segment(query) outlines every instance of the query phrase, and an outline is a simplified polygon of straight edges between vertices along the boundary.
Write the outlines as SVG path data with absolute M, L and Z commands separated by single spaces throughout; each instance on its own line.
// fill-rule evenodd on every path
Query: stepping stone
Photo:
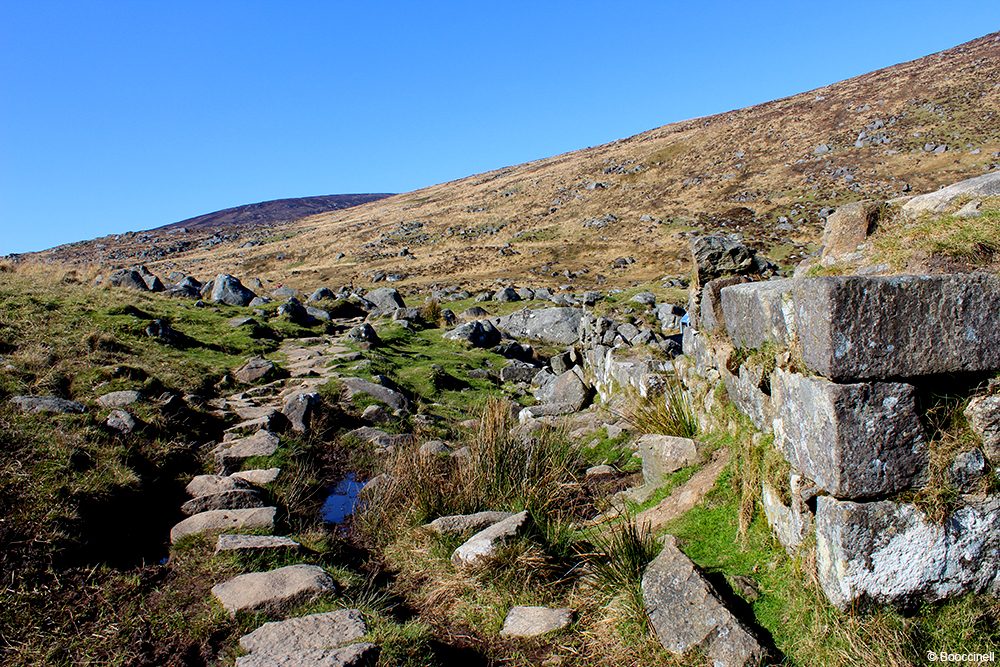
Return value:
M 182 538 L 191 535 L 207 532 L 216 532 L 230 530 L 264 529 L 272 531 L 274 527 L 276 508 L 272 507 L 229 510 L 215 510 L 200 513 L 187 518 L 175 525 L 170 532 L 171 543 L 175 543 Z
M 210 590 L 214 596 L 233 617 L 238 613 L 266 609 L 276 610 L 283 606 L 301 602 L 325 593 L 335 593 L 337 588 L 333 579 L 320 566 L 300 564 L 283 567 L 270 571 L 242 574 L 215 586 Z
M 185 488 L 188 495 L 194 498 L 202 496 L 220 493 L 227 491 L 240 490 L 249 488 L 249 484 L 245 481 L 234 476 L 211 475 L 198 475 L 193 478 Z
M 277 622 L 268 622 L 252 632 L 241 637 L 239 641 L 241 648 L 252 654 L 263 654 L 286 653 L 311 649 L 332 649 L 359 641 L 368 631 L 360 611 L 353 608 L 299 617 Z
M 510 512 L 492 511 L 486 511 L 467 515 L 455 515 L 439 517 L 424 526 L 436 533 L 443 535 L 459 534 L 483 530 L 514 515 Z
M 500 635 L 512 637 L 535 637 L 566 628 L 573 622 L 573 610 L 566 608 L 557 609 L 535 606 L 518 606 L 511 609 L 507 615 Z
M 310 649 L 285 653 L 253 654 L 237 658 L 236 667 L 367 667 L 375 664 L 380 650 L 375 644 L 367 643 L 357 643 L 337 649 Z
M 244 438 L 221 444 L 213 450 L 216 462 L 222 472 L 226 473 L 234 471 L 246 460 L 253 457 L 273 455 L 277 450 L 280 443 L 278 436 L 267 431 L 259 430 L 254 435 Z
M 107 393 L 101 396 L 97 399 L 97 403 L 102 407 L 107 408 L 122 408 L 130 406 L 142 399 L 140 392 L 132 390 L 126 390 Z
M 452 561 L 456 566 L 469 567 L 480 564 L 494 556 L 499 545 L 510 540 L 524 532 L 528 523 L 528 514 L 525 510 L 507 518 L 477 533 L 466 542 L 456 549 L 452 556 Z
M 215 554 L 230 552 L 296 551 L 302 546 L 297 542 L 289 537 L 268 535 L 220 534 L 217 540 Z
M 254 419 L 243 421 L 224 430 L 224 441 L 236 439 L 242 437 L 255 433 L 260 430 L 275 432 L 284 430 L 288 425 L 287 419 L 280 411 L 272 408 L 268 413 Z
M 184 503 L 180 508 L 183 513 L 189 516 L 208 511 L 253 508 L 265 506 L 257 491 L 248 489 L 238 489 L 211 494 L 199 496 Z
M 693 649 L 701 651 L 709 664 L 734 666 L 757 665 L 763 661 L 766 651 L 744 625 L 727 608 L 712 586 L 697 569 L 692 561 L 677 547 L 675 538 L 668 536 L 661 552 L 647 567 L 641 582 L 644 603 L 651 627 L 663 647 L 674 654 L 681 655 Z
M 277 468 L 247 470 L 235 472 L 229 477 L 244 481 L 255 486 L 264 486 L 274 482 L 279 476 L 281 469 Z

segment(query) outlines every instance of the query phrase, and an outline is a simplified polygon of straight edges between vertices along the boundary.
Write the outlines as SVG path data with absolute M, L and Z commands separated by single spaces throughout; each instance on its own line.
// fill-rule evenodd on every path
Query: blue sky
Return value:
M 146 229 L 226 207 L 275 198 L 353 192 L 402 192 L 478 172 L 606 142 L 674 121 L 767 101 L 925 55 L 1000 29 L 1000 3 L 994 2 L 597 2 L 317 2 L 199 1 L 61 2 L 0 0 L 0 254 L 26 251 L 128 230 Z

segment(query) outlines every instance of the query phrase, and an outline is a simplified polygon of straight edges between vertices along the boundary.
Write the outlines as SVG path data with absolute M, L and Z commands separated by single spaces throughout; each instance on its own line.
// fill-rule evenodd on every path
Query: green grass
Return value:
M 876 261 L 888 262 L 895 270 L 905 269 L 912 259 L 920 254 L 962 261 L 974 265 L 983 265 L 992 263 L 1000 251 L 1000 201 L 993 199 L 984 202 L 980 217 L 960 218 L 953 215 L 935 216 L 924 216 L 914 222 L 900 217 L 882 223 L 872 236 L 871 243 Z

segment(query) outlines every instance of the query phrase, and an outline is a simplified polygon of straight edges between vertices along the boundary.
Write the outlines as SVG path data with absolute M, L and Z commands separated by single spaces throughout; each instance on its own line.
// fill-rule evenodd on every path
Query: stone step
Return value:
M 244 438 L 222 443 L 212 451 L 221 474 L 227 474 L 238 469 L 243 462 L 250 458 L 261 456 L 270 456 L 276 452 L 280 443 L 278 436 L 273 433 L 263 430 L 259 430 L 254 435 Z
M 186 485 L 185 490 L 192 498 L 224 492 L 249 488 L 249 483 L 244 479 L 233 477 L 218 475 L 197 475 Z
M 220 534 L 217 539 L 215 554 L 226 553 L 251 552 L 298 551 L 302 546 L 293 539 L 284 536 L 264 535 Z
M 255 508 L 265 506 L 257 490 L 247 489 L 234 489 L 215 493 L 198 496 L 184 503 L 181 507 L 181 511 L 185 514 L 191 516 L 207 511 Z
M 566 628 L 573 622 L 573 610 L 566 608 L 551 608 L 536 606 L 517 606 L 509 610 L 499 635 L 513 637 L 536 637 Z
M 225 510 L 212 510 L 193 515 L 176 524 L 170 531 L 170 537 L 171 543 L 175 543 L 182 538 L 191 535 L 209 532 L 215 532 L 237 530 L 262 529 L 273 531 L 276 511 L 276 507 L 256 508 Z
M 333 649 L 357 642 L 369 631 L 361 613 L 356 609 L 344 609 L 324 613 L 320 613 L 274 622 L 269 622 L 241 637 L 239 641 L 240 647 L 251 655 L 262 656 L 280 653 L 292 653 L 307 650 Z
M 275 481 L 281 472 L 281 468 L 269 468 L 267 469 L 257 469 L 234 472 L 230 477 L 239 480 L 244 481 L 254 486 L 265 486 Z
M 216 585 L 211 590 L 212 594 L 232 617 L 241 612 L 249 612 L 268 609 L 277 610 L 284 606 L 305 601 L 325 593 L 335 593 L 337 589 L 336 583 L 322 568 L 314 565 L 298 564 L 267 571 L 243 574 Z

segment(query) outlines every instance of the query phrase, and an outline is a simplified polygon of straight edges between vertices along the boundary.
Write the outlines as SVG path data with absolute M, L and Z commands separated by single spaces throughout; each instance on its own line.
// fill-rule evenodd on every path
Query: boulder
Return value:
M 124 435 L 130 434 L 138 428 L 139 424 L 138 420 L 131 414 L 123 410 L 115 409 L 108 416 L 105 422 L 106 426 Z
M 902 213 L 910 217 L 916 217 L 922 214 L 939 213 L 946 212 L 953 203 L 960 198 L 978 198 L 996 196 L 1000 196 L 1000 172 L 993 172 L 962 181 L 942 188 L 933 192 L 913 197 L 902 206 Z
M 948 275 L 872 277 L 846 276 L 796 280 L 793 289 L 796 328 L 804 362 L 810 370 L 837 381 L 902 378 L 958 372 L 976 372 L 1000 369 L 1000 327 L 996 326 L 996 304 L 1000 299 L 1000 276 L 984 273 Z
M 995 465 L 1000 464 L 1000 395 L 977 396 L 971 399 L 965 411 L 970 427 L 982 439 L 982 448 L 986 458 Z
M 272 553 L 279 552 L 286 553 L 298 551 L 301 547 L 299 543 L 289 537 L 268 535 L 220 534 L 217 539 L 215 551 L 216 555 L 224 553 Z
M 697 282 L 702 285 L 709 281 L 723 276 L 761 274 L 774 270 L 775 266 L 767 260 L 758 256 L 753 249 L 743 244 L 738 235 L 708 235 L 694 237 L 691 241 L 691 248 L 694 265 L 696 268 Z
M 255 508 L 265 506 L 256 490 L 246 489 L 235 489 L 204 495 L 198 496 L 184 503 L 181 507 L 181 512 L 189 516 L 207 511 Z
M 458 317 L 463 320 L 475 320 L 489 317 L 490 313 L 480 306 L 473 306 L 461 312 Z
M 766 651 L 747 628 L 728 609 L 712 586 L 677 546 L 674 537 L 668 536 L 660 553 L 646 568 L 641 585 L 644 602 L 650 625 L 664 649 L 679 655 L 698 649 L 705 657 L 707 663 L 720 667 L 755 667 L 763 661 Z
M 585 384 L 576 370 L 571 369 L 558 376 L 553 385 L 548 403 L 570 405 L 573 411 L 578 411 L 585 406 L 591 395 L 591 388 Z
M 1000 567 L 1000 497 L 992 496 L 982 499 L 970 497 L 943 522 L 933 521 L 914 505 L 888 501 L 858 503 L 821 496 L 817 499 L 816 526 L 816 546 L 817 568 L 821 586 L 831 603 L 843 610 L 870 603 L 909 606 L 919 602 L 932 602 L 968 592 L 983 591 L 997 586 Z
M 309 313 L 307 308 L 295 297 L 291 297 L 283 304 L 279 306 L 276 312 L 279 317 L 284 317 L 296 324 L 303 326 L 312 326 L 316 321 Z
M 275 622 L 266 623 L 252 632 L 241 637 L 239 643 L 242 649 L 252 655 L 288 653 L 311 649 L 332 649 L 356 642 L 369 632 L 360 611 L 351 608 L 323 613 L 319 613 Z
M 236 381 L 243 384 L 252 384 L 272 378 L 276 374 L 277 368 L 274 363 L 261 357 L 253 357 L 237 370 L 233 372 L 233 376 Z
M 247 306 L 257 295 L 249 289 L 243 286 L 240 280 L 229 274 L 220 274 L 212 281 L 211 292 L 209 299 L 214 302 L 237 306 Z
M 492 297 L 495 302 L 516 302 L 522 299 L 515 289 L 509 287 L 498 290 Z
M 52 396 L 12 396 L 9 401 L 22 412 L 34 414 L 49 413 L 61 414 L 82 413 L 86 412 L 85 406 L 77 402 Z
M 321 402 L 319 394 L 314 392 L 296 392 L 286 397 L 281 411 L 287 420 L 292 430 L 299 433 L 308 433 L 309 431 L 314 412 Z
M 667 475 L 688 466 L 694 465 L 700 461 L 695 440 L 687 438 L 655 434 L 647 434 L 640 437 L 636 443 L 639 454 L 643 462 L 642 468 L 644 481 L 649 484 L 657 484 Z
M 851 260 L 868 238 L 876 229 L 881 215 L 884 209 L 884 202 L 859 201 L 842 205 L 826 219 L 822 240 L 821 264 L 830 265 L 839 261 Z
M 109 278 L 109 282 L 112 286 L 136 290 L 137 291 L 149 291 L 149 287 L 142 275 L 138 271 L 131 269 L 119 269 L 110 274 Z
M 316 302 L 324 300 L 333 300 L 337 298 L 336 294 L 328 288 L 324 287 L 320 287 L 309 296 L 307 300 L 310 302 Z
M 232 617 L 241 612 L 250 612 L 264 610 L 277 610 L 284 606 L 305 601 L 325 593 L 335 593 L 337 589 L 336 583 L 322 568 L 314 565 L 298 564 L 267 571 L 242 574 L 212 587 L 211 593 Z
M 495 346 L 501 341 L 501 333 L 489 320 L 469 322 L 461 325 L 443 335 L 444 339 L 460 341 L 473 347 L 484 348 L 490 348 Z
M 364 298 L 376 306 L 379 310 L 390 311 L 394 311 L 399 308 L 405 308 L 406 304 L 396 289 L 392 288 L 381 288 L 370 291 L 365 294 Z
M 465 515 L 455 515 L 439 517 L 424 527 L 440 535 L 457 535 L 481 531 L 499 522 L 514 516 L 512 512 L 490 511 L 486 511 Z
M 726 331 L 736 348 L 757 349 L 765 343 L 773 343 L 779 346 L 785 346 L 793 339 L 795 334 L 792 295 L 792 279 L 781 279 L 728 285 L 720 290 L 721 305 Z
M 538 368 L 530 364 L 518 361 L 513 361 L 508 365 L 500 370 L 500 378 L 502 382 L 522 383 L 530 383 L 538 371 Z
M 918 415 L 914 386 L 902 383 L 836 384 L 823 378 L 806 376 L 777 369 L 772 376 L 771 387 L 775 418 L 773 423 L 775 444 L 795 469 L 816 482 L 820 488 L 839 498 L 864 498 L 882 496 L 920 486 L 925 480 L 928 458 L 927 445 Z
M 175 543 L 186 536 L 208 532 L 218 532 L 234 530 L 243 530 L 260 529 L 272 531 L 274 527 L 276 508 L 272 507 L 255 508 L 228 510 L 215 510 L 203 512 L 189 517 L 176 524 L 170 531 L 170 543 Z
M 259 430 L 253 435 L 243 438 L 221 443 L 213 451 L 216 462 L 222 472 L 226 473 L 233 472 L 246 460 L 253 457 L 270 456 L 276 452 L 280 443 L 278 436 L 265 430 Z
M 557 609 L 537 606 L 518 606 L 510 609 L 506 617 L 500 633 L 501 636 L 530 638 L 539 636 L 564 629 L 572 623 L 573 617 L 573 610 L 566 608 Z
M 525 309 L 500 318 L 496 322 L 496 327 L 502 332 L 512 337 L 534 340 L 547 344 L 565 346 L 579 342 L 579 331 L 583 313 L 582 309 L 567 307 L 556 307 L 537 310 Z
M 345 377 L 341 380 L 345 391 L 346 398 L 351 399 L 358 395 L 364 394 L 396 410 L 409 411 L 409 400 L 400 393 L 387 387 L 358 378 Z
M 363 323 L 352 328 L 346 335 L 347 339 L 361 343 L 365 343 L 374 346 L 382 343 L 374 328 L 369 323 Z
M 467 541 L 456 549 L 452 555 L 452 561 L 456 566 L 465 567 L 472 567 L 481 564 L 494 556 L 498 547 L 520 535 L 527 529 L 529 521 L 528 512 L 522 511 L 496 523 L 475 534 Z
M 698 294 L 698 302 L 697 317 L 693 324 L 705 332 L 715 332 L 726 333 L 726 323 L 721 294 L 724 289 L 747 282 L 747 278 L 743 276 L 730 276 L 711 280 L 705 283 Z
M 122 408 L 130 406 L 141 400 L 141 393 L 133 390 L 126 390 L 107 393 L 101 396 L 97 399 L 97 403 L 102 407 L 107 408 Z

